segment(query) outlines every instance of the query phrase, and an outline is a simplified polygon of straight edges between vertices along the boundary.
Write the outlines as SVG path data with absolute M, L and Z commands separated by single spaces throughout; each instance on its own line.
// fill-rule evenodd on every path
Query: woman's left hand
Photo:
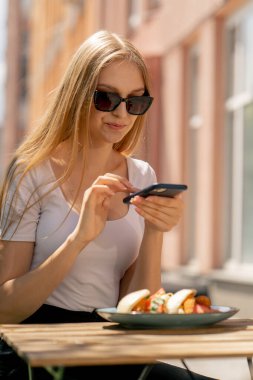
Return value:
M 180 197 L 168 198 L 170 197 L 150 196 L 146 198 L 136 196 L 131 200 L 131 204 L 135 206 L 136 212 L 144 218 L 146 223 L 151 224 L 151 227 L 163 232 L 166 232 L 170 230 L 176 225 L 177 225 L 183 213 L 183 208 L 184 204 Z

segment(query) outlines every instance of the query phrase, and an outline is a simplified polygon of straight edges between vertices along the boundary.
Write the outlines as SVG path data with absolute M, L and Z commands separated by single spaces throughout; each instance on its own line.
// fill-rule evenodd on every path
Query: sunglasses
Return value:
M 96 109 L 100 111 L 106 112 L 110 112 L 116 109 L 122 102 L 126 102 L 126 109 L 129 114 L 136 115 L 143 115 L 148 109 L 152 105 L 153 97 L 149 96 L 147 91 L 141 96 L 131 96 L 127 98 L 122 98 L 116 93 L 96 90 L 94 94 L 94 104 Z

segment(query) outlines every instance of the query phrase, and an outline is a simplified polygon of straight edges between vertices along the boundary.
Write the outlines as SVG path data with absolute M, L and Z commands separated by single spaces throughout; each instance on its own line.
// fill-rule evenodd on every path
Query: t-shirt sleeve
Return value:
M 36 230 L 40 213 L 40 203 L 38 200 L 38 193 L 35 182 L 30 172 L 23 177 L 22 181 L 18 176 L 13 181 L 10 186 L 6 198 L 5 203 L 1 211 L 0 226 L 0 231 L 2 240 L 21 241 L 35 241 Z
M 141 189 L 145 187 L 149 186 L 155 183 L 157 183 L 157 177 L 155 172 L 151 165 L 148 162 L 134 158 L 129 158 L 128 161 L 129 175 L 129 179 L 132 184 L 138 188 Z

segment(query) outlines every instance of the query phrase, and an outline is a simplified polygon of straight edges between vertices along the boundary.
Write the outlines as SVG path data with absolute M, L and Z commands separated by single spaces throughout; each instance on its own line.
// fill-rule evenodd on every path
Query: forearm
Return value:
M 146 226 L 145 229 L 143 238 L 138 257 L 132 266 L 128 269 L 123 278 L 121 282 L 120 294 L 120 298 L 126 294 L 133 291 L 140 289 L 145 288 L 149 289 L 152 293 L 158 290 L 161 286 L 161 256 L 163 240 L 163 232 L 157 230 Z
M 144 198 L 137 196 L 132 199 L 132 203 L 135 207 L 136 212 L 144 218 L 145 222 L 145 229 L 139 255 L 135 263 L 128 269 L 121 282 L 120 298 L 130 292 L 144 288 L 148 288 L 152 294 L 161 287 L 161 257 L 163 238 L 163 233 L 169 231 L 179 222 L 183 209 L 183 204 L 181 199 L 176 197 L 174 198 L 155 196 Z
M 60 283 L 69 272 L 73 264 L 81 249 L 80 245 L 70 238 L 68 238 L 49 258 L 32 271 L 28 272 L 21 276 L 6 281 L 0 288 L 0 323 L 19 323 L 37 310 L 45 301 L 52 292 Z

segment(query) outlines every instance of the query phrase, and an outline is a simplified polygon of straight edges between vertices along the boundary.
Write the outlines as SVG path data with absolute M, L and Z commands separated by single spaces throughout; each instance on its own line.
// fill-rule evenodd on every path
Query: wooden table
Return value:
M 102 323 L 49 324 L 37 325 L 0 325 L 0 333 L 2 338 L 16 351 L 18 355 L 26 361 L 30 369 L 30 378 L 32 379 L 32 367 L 44 367 L 50 371 L 55 379 L 60 379 L 66 366 L 106 365 L 125 364 L 151 364 L 159 360 L 177 359 L 184 360 L 191 358 L 247 357 L 252 380 L 253 332 L 253 319 L 238 319 L 232 318 L 217 324 L 207 327 L 186 329 L 136 330 L 123 329 L 116 324 L 108 322 Z M 144 373 L 141 378 L 145 378 Z

